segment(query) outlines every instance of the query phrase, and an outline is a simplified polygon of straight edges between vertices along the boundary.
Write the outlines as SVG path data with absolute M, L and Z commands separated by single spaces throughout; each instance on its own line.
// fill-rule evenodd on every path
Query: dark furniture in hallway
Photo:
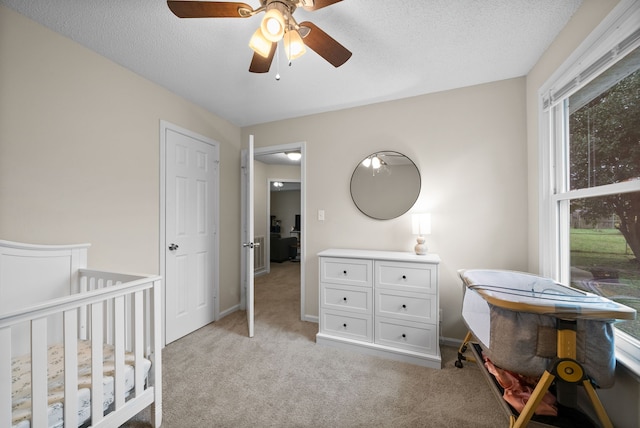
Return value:
M 297 254 L 297 239 L 295 236 L 282 238 L 279 233 L 271 233 L 270 238 L 270 261 L 280 263 L 291 259 L 295 259 Z

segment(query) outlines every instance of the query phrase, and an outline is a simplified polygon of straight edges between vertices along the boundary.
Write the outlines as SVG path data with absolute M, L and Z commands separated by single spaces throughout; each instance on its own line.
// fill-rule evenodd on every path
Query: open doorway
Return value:
M 288 262 L 300 263 L 301 257 L 301 202 L 300 179 L 268 178 L 267 211 L 269 234 L 269 240 L 266 251 L 270 255 L 266 259 L 266 271 L 270 273 L 272 264 Z
M 254 149 L 254 209 L 255 241 L 264 243 L 256 258 L 255 275 L 269 275 L 272 265 L 281 267 L 280 263 L 294 263 L 299 265 L 299 272 L 300 310 L 300 319 L 305 320 L 305 230 L 305 151 L 304 143 L 273 146 Z M 299 154 L 297 160 L 290 154 Z M 262 266 L 257 259 L 262 256 Z

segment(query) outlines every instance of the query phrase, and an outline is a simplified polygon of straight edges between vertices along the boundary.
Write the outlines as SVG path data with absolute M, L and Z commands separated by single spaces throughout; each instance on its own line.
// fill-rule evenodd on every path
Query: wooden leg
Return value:
M 458 351 L 458 358 L 455 364 L 456 367 L 461 368 L 463 367 L 462 361 L 466 361 L 475 362 L 475 358 L 465 356 L 464 354 L 466 351 L 470 341 L 472 340 L 473 336 L 472 332 L 468 331 Z
M 564 359 L 556 363 L 553 369 L 559 380 L 571 385 L 577 385 L 582 384 L 589 398 L 603 428 L 614 428 L 592 384 L 587 378 L 583 368 L 576 360 L 576 338 L 577 324 L 576 320 L 566 320 L 558 319 L 556 320 L 558 334 L 557 339 L 557 354 L 559 358 Z
M 601 423 L 604 428 L 613 428 L 613 425 L 608 417 L 607 413 L 603 406 L 592 385 L 589 380 L 584 380 L 583 385 Z
M 522 428 L 526 427 L 542 399 L 555 378 L 556 377 L 547 371 L 545 371 L 541 377 L 532 394 L 515 423 L 514 428 Z

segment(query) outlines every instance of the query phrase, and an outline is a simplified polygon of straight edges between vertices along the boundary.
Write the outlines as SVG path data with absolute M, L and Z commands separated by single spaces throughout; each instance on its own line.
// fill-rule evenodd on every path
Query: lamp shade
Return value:
M 263 34 L 261 29 L 259 27 L 254 33 L 250 40 L 249 45 L 255 52 L 263 57 L 267 58 L 271 52 L 272 42 L 266 39 Z
M 417 213 L 412 215 L 412 233 L 415 235 L 426 235 L 431 234 L 431 213 Z
M 289 61 L 293 60 L 301 56 L 306 52 L 306 48 L 302 38 L 299 33 L 295 30 L 288 30 L 284 35 L 284 46 L 287 57 Z

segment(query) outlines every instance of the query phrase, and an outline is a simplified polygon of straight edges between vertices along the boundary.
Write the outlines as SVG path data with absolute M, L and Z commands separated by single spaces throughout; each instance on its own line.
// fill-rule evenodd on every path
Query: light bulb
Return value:
M 277 35 L 280 31 L 282 27 L 277 19 L 273 18 L 268 18 L 267 20 L 266 27 L 268 31 L 269 34 L 273 35 Z
M 283 37 L 285 25 L 284 18 L 281 11 L 275 8 L 272 8 L 266 12 L 261 24 L 261 29 L 263 34 L 266 39 L 272 42 L 277 42 Z
M 372 158 L 371 163 L 372 168 L 377 169 L 378 169 L 381 167 L 381 163 L 380 159 L 376 156 Z

